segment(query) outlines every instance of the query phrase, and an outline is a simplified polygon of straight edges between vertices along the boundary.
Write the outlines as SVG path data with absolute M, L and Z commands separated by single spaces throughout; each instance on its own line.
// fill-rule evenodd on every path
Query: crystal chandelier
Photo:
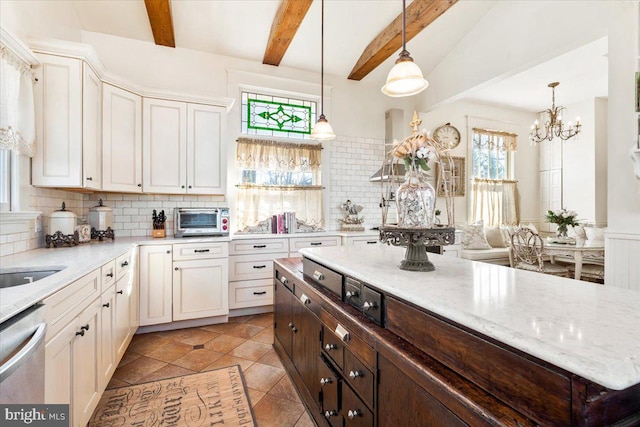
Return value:
M 581 129 L 580 118 L 578 117 L 574 126 L 570 121 L 565 125 L 562 120 L 562 113 L 565 107 L 559 106 L 555 107 L 555 87 L 559 85 L 559 82 L 548 83 L 548 87 L 552 88 L 552 107 L 541 112 L 546 118 L 544 125 L 543 133 L 540 133 L 542 129 L 537 119 L 531 127 L 530 140 L 533 143 L 539 143 L 545 140 L 552 141 L 556 136 L 562 140 L 567 140 L 577 135 Z

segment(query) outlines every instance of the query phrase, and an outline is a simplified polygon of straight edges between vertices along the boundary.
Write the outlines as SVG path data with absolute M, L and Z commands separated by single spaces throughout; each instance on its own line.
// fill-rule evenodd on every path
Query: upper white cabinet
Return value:
M 34 88 L 36 115 L 37 149 L 33 160 L 32 179 L 33 185 L 40 186 L 73 187 L 101 189 L 101 82 L 91 68 L 78 59 L 45 54 L 39 54 L 38 58 L 42 64 L 35 71 L 37 82 Z
M 221 107 L 157 99 L 145 98 L 143 102 L 143 191 L 153 193 L 184 194 L 223 194 L 225 188 L 224 149 L 223 140 L 226 133 L 226 110 Z
M 142 96 L 133 93 L 105 83 L 103 87 L 103 107 L 102 126 L 103 130 L 102 149 L 102 155 L 103 189 L 107 191 L 132 192 L 142 192 Z

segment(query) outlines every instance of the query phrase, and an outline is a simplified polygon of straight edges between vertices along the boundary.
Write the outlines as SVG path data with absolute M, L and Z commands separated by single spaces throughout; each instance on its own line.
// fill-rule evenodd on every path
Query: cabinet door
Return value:
M 173 321 L 223 315 L 228 314 L 228 259 L 209 259 L 207 260 L 199 260 L 174 262 L 173 283 Z
M 102 83 L 98 77 L 88 65 L 83 62 L 83 77 L 82 96 L 83 102 L 82 106 L 83 110 L 82 119 L 83 147 L 82 151 L 83 177 L 83 186 L 87 188 L 96 189 L 101 189 L 102 173 L 102 132 L 101 128 L 102 118 Z
M 47 342 L 45 348 L 45 404 L 71 404 L 72 398 L 72 378 L 73 356 L 73 344 L 77 327 L 76 323 L 72 321 L 60 330 L 58 334 Z
M 99 367 L 100 363 L 100 316 L 101 302 L 99 298 L 93 301 L 86 310 L 81 313 L 76 322 L 76 334 L 73 345 L 73 400 L 72 405 L 74 416 L 74 425 L 83 426 L 87 423 L 101 396 Z
M 153 193 L 182 194 L 186 193 L 186 165 L 187 103 L 145 98 L 143 102 L 143 191 Z
M 140 325 L 150 325 L 172 322 L 172 264 L 171 245 L 152 245 L 139 247 L 140 261 L 139 279 L 140 293 Z
M 103 189 L 109 191 L 132 192 L 142 192 L 142 97 L 135 94 L 108 84 L 103 84 L 103 121 L 102 125 L 103 131 Z
M 99 366 L 100 384 L 102 390 L 106 387 L 116 367 L 115 336 L 115 293 L 116 289 L 114 284 L 102 294 L 101 299 L 100 328 L 100 362 Z
M 131 326 L 132 322 L 131 315 L 132 315 L 131 304 L 133 296 L 133 283 L 130 279 L 130 275 L 125 275 L 116 282 L 115 307 L 115 333 L 114 342 L 116 358 L 120 360 L 124 354 L 133 334 Z
M 280 343 L 287 354 L 291 359 L 292 349 L 292 329 L 293 324 L 292 313 L 292 305 L 294 301 L 294 297 L 287 287 L 280 282 L 276 280 L 274 290 L 274 333 L 275 337 Z
M 188 104 L 187 111 L 187 170 L 187 193 L 196 194 L 224 194 L 226 190 L 226 158 L 225 143 L 226 131 L 226 109 L 221 107 L 197 104 Z
M 304 306 L 302 302 L 296 298 L 293 302 L 292 315 L 294 327 L 293 331 L 292 360 L 304 383 L 312 396 L 316 399 L 320 391 L 320 384 L 318 380 L 318 358 L 321 351 L 320 331 L 321 329 L 320 322 L 308 308 Z M 305 297 L 303 293 L 301 297 L 303 301 Z
M 35 75 L 38 80 L 34 87 L 36 122 L 37 146 L 32 165 L 32 185 L 39 186 L 82 187 L 83 183 L 82 176 L 82 62 L 77 59 L 46 55 L 37 55 L 42 65 L 36 68 Z

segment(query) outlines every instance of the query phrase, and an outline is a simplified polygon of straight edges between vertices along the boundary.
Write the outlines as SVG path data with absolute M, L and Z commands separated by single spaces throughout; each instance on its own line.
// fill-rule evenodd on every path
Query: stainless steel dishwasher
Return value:
M 44 386 L 45 374 L 44 370 L 45 358 L 45 349 L 44 342 L 46 327 L 44 319 L 44 305 L 34 305 L 10 319 L 0 324 L 0 403 L 5 404 L 44 404 Z

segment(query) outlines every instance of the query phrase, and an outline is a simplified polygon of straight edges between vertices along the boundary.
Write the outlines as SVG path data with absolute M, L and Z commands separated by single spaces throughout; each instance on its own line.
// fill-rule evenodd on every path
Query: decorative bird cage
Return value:
M 441 246 L 453 244 L 455 239 L 453 194 L 451 184 L 443 174 L 437 177 L 436 186 L 442 190 L 446 212 L 446 224 L 434 224 L 435 216 L 437 193 L 429 181 L 426 173 L 430 170 L 429 163 L 433 164 L 438 163 L 447 170 L 452 170 L 453 161 L 448 149 L 426 134 L 425 130 L 419 131 L 422 122 L 414 111 L 413 119 L 410 124 L 413 133 L 401 141 L 395 141 L 391 150 L 386 155 L 382 169 L 390 171 L 390 176 L 398 176 L 403 169 L 406 177 L 402 182 L 392 179 L 381 183 L 382 197 L 382 225 L 380 229 L 380 240 L 390 245 L 407 247 L 405 258 L 400 265 L 401 269 L 413 271 L 433 271 L 436 267 L 428 259 L 427 246 Z M 398 225 L 387 224 L 389 209 L 393 209 L 393 204 L 385 202 L 396 198 Z

